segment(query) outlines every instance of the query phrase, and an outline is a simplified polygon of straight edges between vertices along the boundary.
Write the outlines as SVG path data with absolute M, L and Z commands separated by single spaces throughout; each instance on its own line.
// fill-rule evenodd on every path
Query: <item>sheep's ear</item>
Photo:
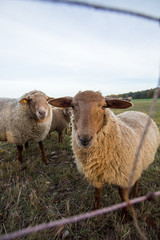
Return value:
M 106 103 L 108 108 L 110 108 L 123 109 L 128 108 L 132 106 L 132 103 L 126 100 L 122 100 L 114 98 L 105 98 Z
M 28 98 L 24 98 L 20 100 L 19 103 L 24 104 L 25 104 L 29 102 L 29 99 Z
M 52 105 L 52 106 L 59 107 L 71 107 L 71 103 L 73 98 L 71 97 L 63 97 L 61 98 L 56 98 L 48 101 L 48 103 Z
M 55 99 L 56 98 L 51 97 L 47 97 L 47 100 L 48 102 Z

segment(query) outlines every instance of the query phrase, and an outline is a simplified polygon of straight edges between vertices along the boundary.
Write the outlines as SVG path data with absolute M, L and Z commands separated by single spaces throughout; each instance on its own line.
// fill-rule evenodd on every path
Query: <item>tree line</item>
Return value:
M 116 95 L 114 94 L 109 95 L 109 97 L 115 97 L 122 98 L 126 98 L 130 97 L 128 98 L 139 99 L 145 99 L 152 98 L 154 94 L 155 88 L 154 89 L 150 89 L 141 91 L 134 92 L 130 92 Z M 159 97 L 160 99 L 160 96 Z

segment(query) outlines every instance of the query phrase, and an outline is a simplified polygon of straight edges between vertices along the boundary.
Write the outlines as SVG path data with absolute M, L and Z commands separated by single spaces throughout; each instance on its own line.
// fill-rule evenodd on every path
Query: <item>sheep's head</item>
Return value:
M 72 98 L 73 97 L 67 97 L 50 100 L 49 103 L 54 106 L 61 107 L 72 107 L 73 110 L 75 130 L 75 134 L 76 140 L 79 146 L 84 148 L 91 147 L 95 142 L 97 138 L 97 134 L 101 128 L 103 124 L 104 120 L 104 114 L 105 108 L 127 108 L 133 105 L 128 101 L 121 100 L 113 98 L 106 98 L 102 96 L 100 92 L 88 91 L 83 91 L 85 92 L 80 92 Z
M 65 109 L 64 107 L 63 112 L 66 117 L 70 117 L 72 114 L 72 108 L 70 107 L 66 108 Z
M 35 117 L 39 120 L 45 120 L 49 113 L 50 109 L 50 107 L 48 103 L 49 100 L 53 98 L 51 98 L 47 97 L 43 92 L 39 91 L 34 91 L 36 92 L 32 92 L 24 97 L 19 101 L 19 103 L 24 104 L 28 104 L 30 109 L 30 110 Z

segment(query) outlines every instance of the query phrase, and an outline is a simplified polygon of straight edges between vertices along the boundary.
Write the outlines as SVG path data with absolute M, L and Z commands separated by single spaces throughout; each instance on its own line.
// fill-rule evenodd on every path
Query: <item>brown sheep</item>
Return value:
M 73 107 L 72 128 L 72 146 L 75 157 L 78 170 L 81 172 L 96 189 L 95 196 L 95 208 L 99 208 L 100 204 L 100 195 L 102 187 L 106 183 L 114 184 L 119 186 L 119 193 L 123 201 L 128 190 L 128 184 L 133 164 L 139 143 L 147 121 L 148 117 L 146 114 L 135 111 L 128 111 L 116 116 L 109 108 L 127 108 L 133 105 L 128 101 L 103 97 L 100 92 L 88 91 L 80 92 L 74 97 L 67 97 L 55 99 L 50 101 L 50 104 L 57 107 Z M 137 184 L 142 173 L 153 161 L 160 142 L 160 136 L 159 131 L 154 121 L 151 120 L 150 128 L 148 130 L 143 146 L 142 146 L 138 162 L 131 185 L 136 190 L 134 194 L 135 195 L 137 191 Z
M 61 109 L 63 108 L 58 108 L 52 107 L 52 116 L 53 114 L 52 121 L 50 131 L 50 133 L 54 131 L 57 131 L 58 133 L 59 139 L 59 143 L 63 143 L 63 131 L 67 129 L 69 126 L 70 122 L 70 118 L 72 111 L 72 109 L 71 108 L 67 108 Z

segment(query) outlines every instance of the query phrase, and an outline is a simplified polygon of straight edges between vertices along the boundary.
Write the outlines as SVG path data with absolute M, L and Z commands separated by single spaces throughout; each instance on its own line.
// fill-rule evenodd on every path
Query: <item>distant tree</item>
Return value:
M 154 93 L 153 89 L 151 89 L 147 91 L 146 98 L 152 98 L 153 97 L 153 93 Z
M 134 99 L 139 99 L 152 98 L 154 94 L 155 89 L 149 89 L 147 90 L 146 90 L 134 92 L 125 93 L 116 95 L 114 94 L 108 96 L 110 97 L 125 98 L 132 97 Z M 159 97 L 160 99 L 160 96 Z

